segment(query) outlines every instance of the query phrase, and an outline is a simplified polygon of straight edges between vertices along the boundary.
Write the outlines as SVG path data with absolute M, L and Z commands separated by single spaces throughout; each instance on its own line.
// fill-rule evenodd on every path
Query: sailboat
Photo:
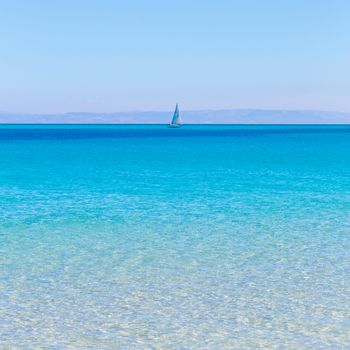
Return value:
M 179 113 L 178 104 L 176 104 L 176 106 L 171 123 L 167 126 L 171 128 L 177 128 L 181 127 L 182 123 L 182 121 Z

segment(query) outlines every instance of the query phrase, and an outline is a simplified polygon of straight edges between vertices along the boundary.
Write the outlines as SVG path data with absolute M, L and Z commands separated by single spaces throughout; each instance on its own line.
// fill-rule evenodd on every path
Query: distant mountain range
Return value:
M 181 116 L 184 122 L 188 124 L 350 124 L 350 112 L 340 112 L 309 110 L 290 110 L 246 109 L 228 109 L 224 110 L 204 110 L 182 111 Z M 149 124 L 157 123 L 164 124 L 169 122 L 172 115 L 171 111 L 165 112 L 139 111 L 137 112 L 94 113 L 82 112 L 72 112 L 61 114 L 34 114 L 18 113 L 0 112 L 0 123 L 31 123 L 48 124 L 52 123 L 63 124 Z

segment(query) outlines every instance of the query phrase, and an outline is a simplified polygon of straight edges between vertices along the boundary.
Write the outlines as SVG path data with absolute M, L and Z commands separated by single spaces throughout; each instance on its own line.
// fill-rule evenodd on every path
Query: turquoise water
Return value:
M 350 347 L 350 126 L 185 126 L 180 129 L 168 129 L 163 126 L 19 126 L 2 125 L 0 132 L 0 349 L 11 349 L 287 349 L 346 349 Z

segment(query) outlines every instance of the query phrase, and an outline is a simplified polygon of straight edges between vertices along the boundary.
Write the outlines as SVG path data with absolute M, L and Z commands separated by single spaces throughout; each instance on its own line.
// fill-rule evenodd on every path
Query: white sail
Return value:
M 176 106 L 171 123 L 170 122 L 170 126 L 180 126 L 182 123 L 182 121 L 179 113 L 178 104 L 176 104 Z

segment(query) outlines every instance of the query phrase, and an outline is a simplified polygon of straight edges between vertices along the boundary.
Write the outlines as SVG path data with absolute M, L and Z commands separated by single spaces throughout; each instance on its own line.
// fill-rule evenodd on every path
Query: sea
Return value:
M 0 349 L 238 349 L 350 349 L 350 126 L 334 125 L 187 125 L 173 130 L 163 125 L 0 125 Z

